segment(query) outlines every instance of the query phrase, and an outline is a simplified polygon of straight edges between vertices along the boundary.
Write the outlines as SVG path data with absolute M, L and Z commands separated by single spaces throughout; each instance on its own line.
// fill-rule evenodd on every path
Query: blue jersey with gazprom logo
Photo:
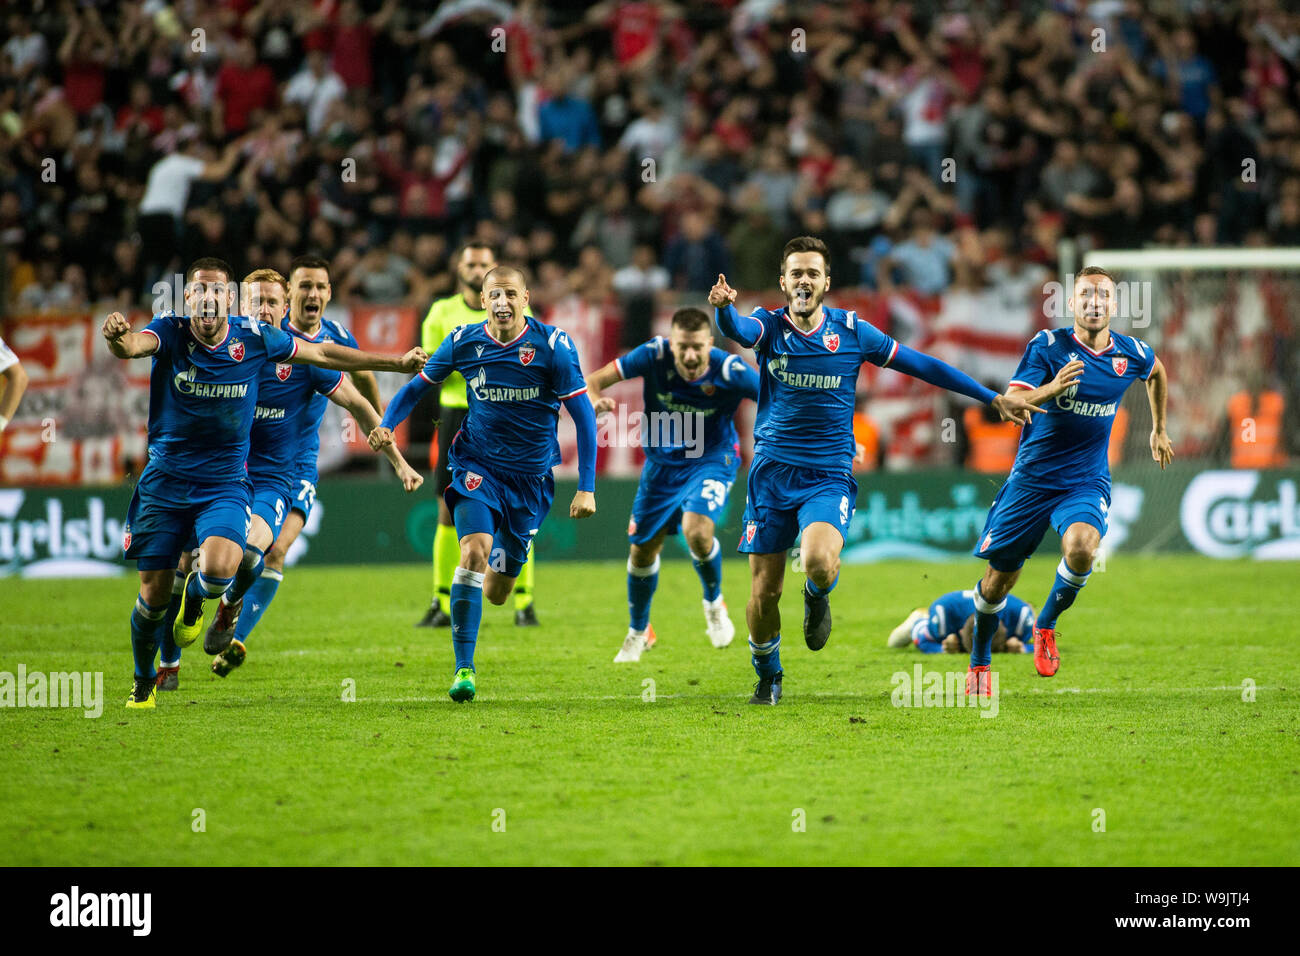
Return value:
M 945 637 L 959 632 L 968 618 L 975 614 L 975 590 L 968 590 L 949 592 L 937 598 L 930 608 L 930 619 L 938 622 L 939 633 L 933 633 L 934 627 L 930 627 L 932 640 L 941 642 Z M 1005 606 L 997 615 L 999 622 L 1006 630 L 1009 636 L 1028 642 L 1032 640 L 1032 630 L 1035 620 L 1033 608 L 1015 595 L 1008 595 Z
M 1031 340 L 1010 384 L 1032 389 L 1051 381 L 1067 363 L 1079 358 L 1085 365 L 1079 381 L 1059 396 L 1041 403 L 1044 413 L 1036 414 L 1024 429 L 1011 474 L 1020 485 L 1046 490 L 1065 490 L 1089 479 L 1102 478 L 1109 484 L 1108 447 L 1112 424 L 1122 396 L 1135 379 L 1147 380 L 1157 359 L 1151 347 L 1137 338 L 1111 332 L 1109 346 L 1097 353 L 1081 342 L 1070 328 L 1041 331 Z
M 755 429 L 755 454 L 795 466 L 824 471 L 851 472 L 856 445 L 852 429 L 858 373 L 864 361 L 886 368 L 899 348 L 893 339 L 850 311 L 824 306 L 822 322 L 807 333 L 794 326 L 785 307 L 773 312 L 758 307 L 750 315 L 762 323 L 762 333 L 753 347 L 759 363 L 760 387 Z
M 300 420 L 300 442 L 290 478 L 297 480 L 307 480 L 314 484 L 317 479 L 317 462 L 320 444 L 319 429 L 328 404 L 329 390 L 323 392 L 314 388 L 307 396 Z M 281 328 L 292 335 L 312 343 L 322 343 L 329 342 L 355 349 L 360 348 L 353 334 L 333 319 L 323 319 L 320 326 L 313 335 L 309 335 L 294 326 L 287 316 L 281 323 Z M 335 386 L 341 383 L 341 372 Z
M 657 336 L 616 360 L 616 368 L 623 379 L 642 377 L 645 413 L 648 417 L 643 443 L 646 456 L 654 461 L 669 464 L 735 457 L 738 453 L 738 437 L 734 423 L 734 412 L 745 398 L 757 400 L 759 385 L 757 373 L 741 359 L 718 348 L 711 349 L 707 368 L 694 380 L 685 380 L 678 371 L 667 338 Z
M 473 460 L 497 470 L 536 475 L 546 474 L 561 461 L 556 431 L 561 401 L 586 391 L 577 351 L 568 334 L 526 315 L 524 329 L 510 342 L 500 343 L 487 332 L 486 321 L 462 326 L 446 337 L 419 374 L 430 384 L 439 384 L 453 371 L 460 371 L 467 383 L 468 415 L 448 451 L 448 458 L 453 464 Z
M 318 445 L 319 414 L 313 420 L 309 413 L 312 407 L 338 388 L 342 382 L 343 373 L 314 366 L 274 363 L 267 366 L 262 373 L 254 421 L 250 437 L 248 472 L 256 484 L 259 479 L 292 482 L 299 478 L 297 462 L 302 448 L 309 440 Z
M 298 351 L 291 336 L 248 317 L 229 316 L 226 333 L 216 345 L 208 346 L 198 340 L 191 331 L 189 317 L 159 315 L 142 331 L 159 339 L 151 371 L 148 449 L 151 465 L 172 476 L 202 483 L 238 480 L 245 476 L 250 436 L 263 372 L 278 362 L 285 362 Z

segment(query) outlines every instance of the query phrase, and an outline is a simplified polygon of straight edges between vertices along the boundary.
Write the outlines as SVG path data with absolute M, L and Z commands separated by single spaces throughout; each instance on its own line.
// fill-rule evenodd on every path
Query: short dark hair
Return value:
M 499 281 L 509 281 L 513 279 L 526 288 L 529 280 L 523 269 L 511 265 L 499 264 L 491 269 L 484 277 L 484 286 L 495 277 Z
M 712 319 L 701 309 L 688 307 L 679 309 L 672 315 L 670 326 L 681 328 L 684 332 L 694 332 L 705 328 L 712 334 Z
M 219 271 L 223 273 L 227 282 L 231 281 L 234 275 L 232 267 L 224 260 L 213 256 L 206 256 L 193 260 L 186 273 L 186 283 L 192 280 L 195 273 L 199 271 Z
M 1113 275 L 1108 271 L 1098 266 L 1087 266 L 1080 270 L 1076 277 L 1076 280 L 1083 277 L 1100 275 L 1110 280 L 1113 284 L 1117 284 Z
M 453 264 L 458 264 L 465 251 L 469 249 L 482 249 L 490 252 L 494 261 L 498 259 L 498 253 L 494 244 L 483 240 L 470 240 L 460 244 L 455 250 L 451 260 Z
M 292 259 L 289 266 L 289 279 L 298 268 L 315 269 L 321 269 L 325 270 L 329 280 L 329 262 L 325 258 L 314 255 L 299 255 Z
M 784 272 L 786 261 L 791 254 L 809 252 L 819 253 L 824 259 L 827 275 L 830 275 L 831 262 L 829 249 L 825 242 L 814 236 L 801 236 L 792 239 L 786 244 L 782 252 L 780 266 L 780 272 Z

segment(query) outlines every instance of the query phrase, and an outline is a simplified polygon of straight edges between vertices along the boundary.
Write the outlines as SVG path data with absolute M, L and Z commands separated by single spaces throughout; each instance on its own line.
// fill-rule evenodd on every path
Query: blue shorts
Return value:
M 272 533 L 272 542 L 277 537 L 294 499 L 294 489 L 287 481 L 266 476 L 252 476 L 253 490 L 252 510 L 254 515 L 262 518 L 268 525 Z
M 459 460 L 450 462 L 452 481 L 444 493 L 444 499 L 455 520 L 458 538 L 474 533 L 491 533 L 494 538 L 490 564 L 493 571 L 516 578 L 527 560 L 533 539 L 550 509 L 554 496 L 554 480 L 551 474 L 531 475 L 500 470 L 492 472 L 475 463 Z M 469 506 L 457 509 L 458 501 Z
M 750 466 L 742 534 L 738 550 L 742 553 L 772 554 L 790 549 L 802 530 L 813 522 L 825 522 L 834 526 L 845 538 L 856 504 L 858 484 L 849 472 L 830 472 L 794 466 L 756 455 Z
M 289 482 L 290 504 L 291 510 L 301 513 L 304 519 L 304 525 L 309 517 L 315 502 L 318 476 L 317 470 L 313 467 L 305 472 L 299 472 L 296 479 Z
M 631 543 L 639 545 L 651 540 L 662 531 L 671 534 L 677 533 L 683 512 L 700 514 L 717 522 L 721 520 L 739 465 L 738 457 L 729 454 L 726 459 L 690 461 L 678 464 L 665 464 L 647 460 L 642 471 L 628 526 L 628 536 Z
M 1081 522 L 1091 525 L 1104 537 L 1107 529 L 1107 513 L 1110 502 L 1110 484 L 1103 477 L 1087 481 L 1072 489 L 1046 491 L 1023 487 L 1011 477 L 999 488 L 973 555 L 986 559 L 995 570 L 1005 572 L 1016 571 L 1037 548 L 1049 524 L 1062 536 L 1071 524 Z
M 247 479 L 200 484 L 169 475 L 149 464 L 137 484 L 129 504 L 124 532 L 124 557 L 135 561 L 142 572 L 177 567 L 183 549 L 193 536 L 200 542 L 216 535 L 232 540 L 244 547 L 251 519 L 252 485 Z

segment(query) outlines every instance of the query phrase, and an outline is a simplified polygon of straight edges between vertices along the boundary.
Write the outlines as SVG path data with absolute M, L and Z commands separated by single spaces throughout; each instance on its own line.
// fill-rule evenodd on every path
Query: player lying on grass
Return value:
M 158 632 L 164 619 L 183 545 L 195 533 L 202 547 L 198 571 L 189 575 L 174 628 L 175 643 L 182 648 L 197 637 L 205 598 L 219 597 L 230 584 L 241 561 L 251 515 L 252 489 L 245 470 L 262 370 L 277 363 L 312 364 L 338 369 L 410 370 L 427 358 L 418 348 L 402 356 L 384 356 L 328 344 L 304 343 L 248 317 L 228 315 L 235 293 L 229 265 L 216 258 L 200 258 L 191 265 L 186 275 L 186 316 L 158 315 L 140 332 L 131 332 L 129 321 L 120 312 L 109 315 L 101 330 L 111 352 L 121 359 L 153 356 L 148 431 L 148 462 L 133 493 L 124 530 L 124 557 L 137 563 L 141 586 L 130 621 L 136 673 L 127 707 L 152 708 L 155 702 Z
M 656 337 L 586 377 L 588 391 L 598 416 L 616 408 L 614 399 L 601 395 L 604 389 L 623 379 L 642 378 L 646 427 L 641 439 L 647 460 L 642 471 L 628 527 L 629 549 L 627 589 L 631 624 L 614 662 L 636 662 L 655 636 L 650 624 L 651 603 L 657 586 L 661 552 L 666 536 L 682 530 L 702 585 L 706 634 L 714 647 L 728 647 L 735 634 L 721 591 L 722 558 L 714 521 L 724 507 L 740 463 L 739 442 L 733 419 L 736 409 L 745 398 L 757 400 L 758 374 L 739 358 L 713 346 L 711 318 L 701 309 L 683 308 L 673 313 L 669 338 Z
M 453 581 L 451 596 L 452 641 L 455 654 L 455 677 L 448 694 L 457 702 L 472 701 L 476 692 L 474 658 L 485 590 L 492 604 L 504 605 L 554 497 L 553 467 L 561 461 L 556 433 L 560 404 L 564 405 L 576 425 L 579 462 L 578 489 L 568 510 L 571 518 L 585 518 L 595 513 L 594 484 L 596 445 L 595 419 L 575 347 L 565 332 L 545 325 L 525 312 L 530 298 L 521 271 L 509 266 L 497 266 L 485 276 L 482 295 L 487 314 L 485 322 L 460 327 L 445 340 L 421 371 L 396 394 L 379 427 L 369 434 L 370 446 L 378 451 L 392 442 L 392 430 L 406 418 L 424 394 L 455 371 L 461 372 L 468 385 L 469 408 L 464 425 L 447 450 L 453 480 L 444 494 L 459 536 L 462 554 Z
M 1052 588 L 1033 628 L 1034 662 L 1039 675 L 1050 677 L 1060 668 L 1054 632 L 1059 615 L 1071 606 L 1088 577 L 1106 529 L 1111 485 L 1107 454 L 1111 429 L 1121 398 L 1135 379 L 1145 381 L 1153 424 L 1149 441 L 1152 457 L 1163 469 L 1174 457 L 1166 427 L 1167 375 L 1150 346 L 1135 337 L 1112 333 L 1109 327 L 1117 309 L 1115 280 L 1103 269 L 1087 266 L 1078 275 L 1068 304 L 1073 316 L 1073 326 L 1038 332 L 1029 344 L 1006 393 L 1043 406 L 1046 413 L 1024 429 L 1010 475 L 997 493 L 974 553 L 988 561 L 987 571 L 975 589 L 976 621 L 966 692 L 990 696 L 989 663 L 990 643 L 998 625 L 998 615 L 1027 558 L 1036 550 L 1049 524 L 1061 534 L 1063 555 Z
M 250 440 L 248 475 L 253 485 L 253 512 L 242 561 L 230 586 L 225 591 L 204 637 L 204 652 L 216 655 L 210 669 L 223 678 L 245 661 L 248 629 L 242 639 L 235 637 L 246 593 L 263 573 L 266 549 L 278 538 L 297 494 L 293 478 L 304 471 L 297 463 L 304 444 L 312 447 L 313 468 L 325 398 L 349 412 L 365 435 L 378 426 L 381 416 L 343 372 L 309 366 L 267 365 L 263 372 Z M 288 282 L 275 270 L 263 269 L 249 274 L 243 282 L 244 314 L 305 339 L 292 312 L 285 318 Z M 408 493 L 418 488 L 424 479 L 408 464 L 394 444 L 383 451 Z M 291 276 L 319 267 L 310 266 L 291 270 Z M 259 618 L 269 598 L 257 602 Z
M 758 307 L 746 318 L 735 310 L 736 293 L 722 274 L 708 296 L 722 332 L 756 353 L 761 379 L 755 433 L 755 454 L 749 470 L 744 528 L 739 550 L 750 555 L 751 595 L 746 613 L 753 666 L 759 679 L 750 703 L 775 705 L 781 696 L 780 610 L 787 551 L 801 535 L 801 553 L 807 576 L 804 592 L 804 638 L 810 650 L 820 650 L 830 637 L 831 623 L 828 596 L 838 580 L 840 555 L 856 500 L 857 486 L 851 471 L 856 448 L 852 427 L 857 378 L 863 362 L 884 366 L 992 405 L 1004 419 L 1024 422 L 1037 407 L 1017 395 L 1000 396 L 952 366 L 899 344 L 851 311 L 822 306 L 830 285 L 828 249 L 822 240 L 807 236 L 792 239 L 783 249 L 778 280 L 787 304 L 775 312 Z
M 969 653 L 972 647 L 975 615 L 975 590 L 953 591 L 940 596 L 927 608 L 917 608 L 888 636 L 887 646 L 895 648 L 913 646 L 924 653 Z M 1005 606 L 998 616 L 998 627 L 992 642 L 992 651 L 1013 653 L 1032 652 L 1032 631 L 1035 620 L 1033 607 L 1013 595 L 1009 595 Z

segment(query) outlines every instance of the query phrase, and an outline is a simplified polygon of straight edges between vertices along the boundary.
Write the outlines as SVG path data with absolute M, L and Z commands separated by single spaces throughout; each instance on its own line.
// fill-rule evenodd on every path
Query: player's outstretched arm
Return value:
M 586 377 L 587 392 L 594 409 L 595 414 L 598 415 L 613 411 L 615 407 L 615 400 L 602 395 L 603 390 L 622 380 L 622 376 L 618 367 L 617 361 L 612 361 Z
M 129 359 L 148 356 L 154 354 L 160 344 L 157 336 L 143 332 L 131 332 L 130 323 L 122 313 L 114 312 L 107 317 L 101 329 L 103 335 L 112 354 L 121 359 Z
M 719 274 L 717 282 L 710 292 L 708 298 L 709 303 L 715 307 L 715 319 L 722 333 L 745 347 L 753 348 L 762 336 L 763 326 L 761 322 L 751 317 L 741 317 L 734 305 L 737 293 L 727 282 L 724 274 Z
M 590 399 L 585 391 L 562 400 L 574 423 L 577 435 L 579 466 L 578 489 L 570 506 L 570 517 L 577 519 L 588 517 L 595 513 L 594 484 L 596 461 L 596 424 L 594 410 Z
M 965 373 L 945 362 L 905 346 L 900 345 L 889 367 L 931 384 L 969 397 L 993 406 L 1003 419 L 1027 424 L 1032 412 L 1042 412 L 1041 408 L 1026 401 L 1017 394 L 1001 395 L 982 385 Z
M 311 364 L 321 367 L 347 372 L 364 370 L 406 372 L 417 372 L 429 359 L 423 349 L 415 348 L 400 356 L 386 355 L 362 351 L 332 343 L 315 343 L 297 340 L 297 351 L 287 361 L 294 364 Z
M 1172 444 L 1166 431 L 1166 412 L 1168 377 L 1162 362 L 1157 357 L 1146 383 L 1147 392 L 1152 415 L 1153 427 L 1150 439 L 1150 444 L 1153 460 L 1159 462 L 1162 470 L 1175 458 Z

